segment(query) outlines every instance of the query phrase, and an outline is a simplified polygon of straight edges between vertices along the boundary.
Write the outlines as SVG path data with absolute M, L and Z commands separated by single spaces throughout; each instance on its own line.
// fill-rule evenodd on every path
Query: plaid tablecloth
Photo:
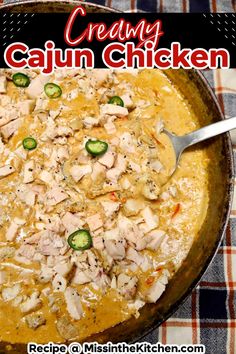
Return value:
M 208 270 L 193 293 L 171 318 L 164 323 L 157 329 L 142 340 L 154 343 L 159 341 L 164 344 L 168 343 L 179 344 L 204 344 L 206 347 L 206 353 L 213 354 L 236 354 L 236 193 L 235 196 L 230 220 L 224 240 L 217 254 Z M 111 6 L 120 10 L 130 12 L 135 12 L 137 11 L 146 12 L 236 12 L 236 0 L 140 0 L 95 0 L 94 3 Z M 236 116 L 236 69 L 224 70 L 204 71 L 204 74 L 210 83 L 215 92 L 226 117 Z M 232 138 L 236 155 L 236 129 L 232 134 Z M 13 0 L 0 0 L 0 2 L 13 2 Z

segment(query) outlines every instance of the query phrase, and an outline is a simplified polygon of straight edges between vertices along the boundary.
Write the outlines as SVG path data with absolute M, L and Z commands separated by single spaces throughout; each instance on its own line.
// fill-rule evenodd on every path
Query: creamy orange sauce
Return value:
M 96 117 L 99 113 L 100 105 L 104 103 L 98 89 L 94 97 L 88 98 L 85 93 L 79 93 L 77 97 L 68 101 L 66 93 L 77 87 L 75 79 L 65 78 L 61 84 L 63 96 L 56 100 L 48 100 L 46 110 L 57 110 L 62 104 L 68 108 L 60 114 L 61 124 L 68 126 L 76 122 L 79 128 L 67 141 L 70 151 L 70 156 L 65 163 L 68 170 L 74 162 L 85 136 L 89 136 L 109 142 L 119 134 L 131 131 L 142 142 L 138 152 L 131 155 L 130 159 L 141 167 L 147 156 L 146 141 L 155 146 L 154 152 L 163 167 L 160 173 L 150 172 L 150 175 L 160 188 L 159 197 L 155 200 L 149 200 L 142 195 L 143 184 L 135 179 L 133 173 L 124 173 L 119 180 L 127 179 L 134 188 L 115 190 L 115 197 L 121 201 L 121 211 L 127 199 L 134 198 L 151 207 L 155 215 L 159 217 L 158 229 L 163 230 L 168 237 L 156 251 L 143 249 L 140 253 L 153 259 L 156 268 L 169 270 L 171 275 L 177 270 L 186 256 L 205 218 L 208 202 L 208 168 L 209 158 L 205 150 L 192 149 L 184 153 L 177 171 L 171 179 L 167 178 L 173 167 L 173 151 L 167 137 L 163 133 L 156 135 L 155 126 L 158 121 L 162 120 L 166 128 L 180 136 L 200 127 L 198 120 L 185 100 L 163 72 L 156 70 L 145 70 L 136 75 L 123 73 L 116 74 L 115 95 L 122 96 L 124 89 L 121 84 L 128 83 L 133 93 L 132 99 L 135 108 L 129 111 L 128 116 L 113 120 L 117 131 L 110 135 L 102 125 L 88 129 L 83 126 L 82 120 L 87 116 Z M 19 306 L 13 306 L 11 301 L 4 301 L 0 297 L 0 340 L 15 343 L 32 341 L 43 343 L 50 341 L 61 342 L 65 340 L 59 333 L 55 324 L 58 319 L 63 316 L 70 318 L 62 292 L 54 293 L 59 308 L 57 312 L 51 312 L 47 297 L 41 293 L 46 286 L 53 294 L 52 283 L 42 284 L 38 281 L 36 271 L 40 270 L 40 263 L 35 261 L 28 264 L 22 264 L 13 257 L 0 261 L 0 270 L 6 272 L 7 276 L 0 290 L 11 286 L 17 282 L 21 283 L 21 295 L 28 295 L 38 289 L 42 303 L 35 312 L 44 316 L 46 323 L 34 330 L 28 327 Z M 79 320 L 69 319 L 78 331 L 77 340 L 83 340 L 91 334 L 100 332 L 125 320 L 138 312 L 129 305 L 130 301 L 121 296 L 114 289 L 96 290 L 90 284 L 74 285 L 80 296 L 84 315 Z M 0 247 L 12 246 L 18 249 L 22 243 L 22 239 L 38 232 L 35 217 L 35 207 L 26 206 L 21 200 L 11 197 L 22 178 L 22 168 L 25 162 L 15 156 L 5 157 L 1 155 L 1 164 L 11 163 L 16 167 L 16 172 L 0 180 L 1 214 Z M 6 147 L 12 151 L 21 146 L 23 138 L 33 136 L 38 142 L 38 148 L 28 153 L 27 159 L 35 159 L 42 167 L 48 159 L 43 152 L 43 148 L 53 143 L 40 140 L 46 128 L 45 122 L 35 121 L 35 113 L 24 117 L 24 123 L 19 129 L 6 143 Z M 85 201 L 88 215 L 91 215 L 99 209 L 99 202 L 110 199 L 110 191 L 96 197 L 92 196 L 96 186 L 88 174 L 78 183 L 74 182 L 71 176 L 67 176 L 66 187 L 76 194 L 75 188 L 80 188 L 80 194 L 75 196 L 78 201 L 75 206 L 77 213 Z M 127 273 L 138 276 L 138 291 L 143 297 L 158 275 L 154 268 L 143 272 L 138 269 Z M 12 242 L 6 242 L 6 233 L 10 222 L 15 217 L 26 219 L 26 223 L 19 228 L 16 239 Z M 15 102 L 28 96 L 23 90 L 16 88 L 10 80 L 7 85 L 7 94 Z M 73 208 L 63 201 L 47 213 L 60 213 Z M 170 192 L 170 187 L 175 189 L 174 196 Z

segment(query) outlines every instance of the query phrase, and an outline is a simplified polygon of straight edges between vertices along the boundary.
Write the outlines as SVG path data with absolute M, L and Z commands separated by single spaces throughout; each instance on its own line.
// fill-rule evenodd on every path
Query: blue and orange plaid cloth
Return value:
M 216 256 L 198 286 L 184 304 L 179 308 L 175 314 L 150 334 L 143 338 L 143 341 L 154 343 L 159 341 L 164 344 L 205 344 L 207 354 L 236 354 L 236 192 L 234 200 L 229 223 L 225 237 Z M 236 0 L 124 0 L 101 0 L 91 1 L 98 4 L 105 5 L 127 12 L 232 12 L 236 12 Z M 227 117 L 231 117 L 236 116 L 236 69 L 225 70 L 205 71 L 203 73 L 210 83 L 218 99 L 222 109 Z M 236 129 L 231 135 L 236 156 Z M 11 0 L 6 0 L 2 2 L 14 2 Z

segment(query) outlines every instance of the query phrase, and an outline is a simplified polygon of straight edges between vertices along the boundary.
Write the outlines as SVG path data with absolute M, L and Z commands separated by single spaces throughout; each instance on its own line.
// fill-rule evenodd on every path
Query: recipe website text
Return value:
M 71 354 L 78 353 L 91 354 L 104 353 L 109 354 L 118 353 L 127 354 L 131 353 L 136 354 L 148 353 L 153 354 L 180 353 L 205 353 L 205 345 L 191 345 L 183 344 L 181 345 L 163 344 L 159 342 L 155 344 L 151 344 L 147 342 L 141 342 L 133 344 L 128 344 L 123 342 L 116 344 L 109 342 L 105 344 L 100 344 L 96 342 L 86 343 L 81 344 L 76 342 L 74 342 L 68 345 L 62 344 L 56 344 L 52 342 L 45 344 L 37 344 L 32 342 L 28 344 L 27 349 L 27 353 L 30 354 L 38 353 L 43 354 L 62 354 L 67 353 Z

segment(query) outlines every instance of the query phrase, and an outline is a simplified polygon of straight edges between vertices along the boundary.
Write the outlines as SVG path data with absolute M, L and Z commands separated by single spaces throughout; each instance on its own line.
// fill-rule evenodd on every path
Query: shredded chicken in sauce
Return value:
M 14 71 L 2 69 L 0 75 L 0 225 L 0 336 L 2 340 L 17 342 L 37 341 L 42 343 L 50 341 L 81 340 L 127 319 L 131 316 L 139 316 L 139 310 L 147 303 L 155 303 L 163 293 L 169 280 L 177 270 L 186 256 L 205 216 L 207 195 L 207 170 L 208 158 L 204 151 L 191 151 L 185 154 L 175 175 L 168 182 L 168 177 L 172 169 L 173 153 L 167 137 L 161 132 L 164 125 L 177 134 L 187 133 L 198 127 L 198 122 L 181 95 L 160 70 L 57 70 L 52 76 L 44 76 L 35 71 L 25 70 L 18 77 Z

